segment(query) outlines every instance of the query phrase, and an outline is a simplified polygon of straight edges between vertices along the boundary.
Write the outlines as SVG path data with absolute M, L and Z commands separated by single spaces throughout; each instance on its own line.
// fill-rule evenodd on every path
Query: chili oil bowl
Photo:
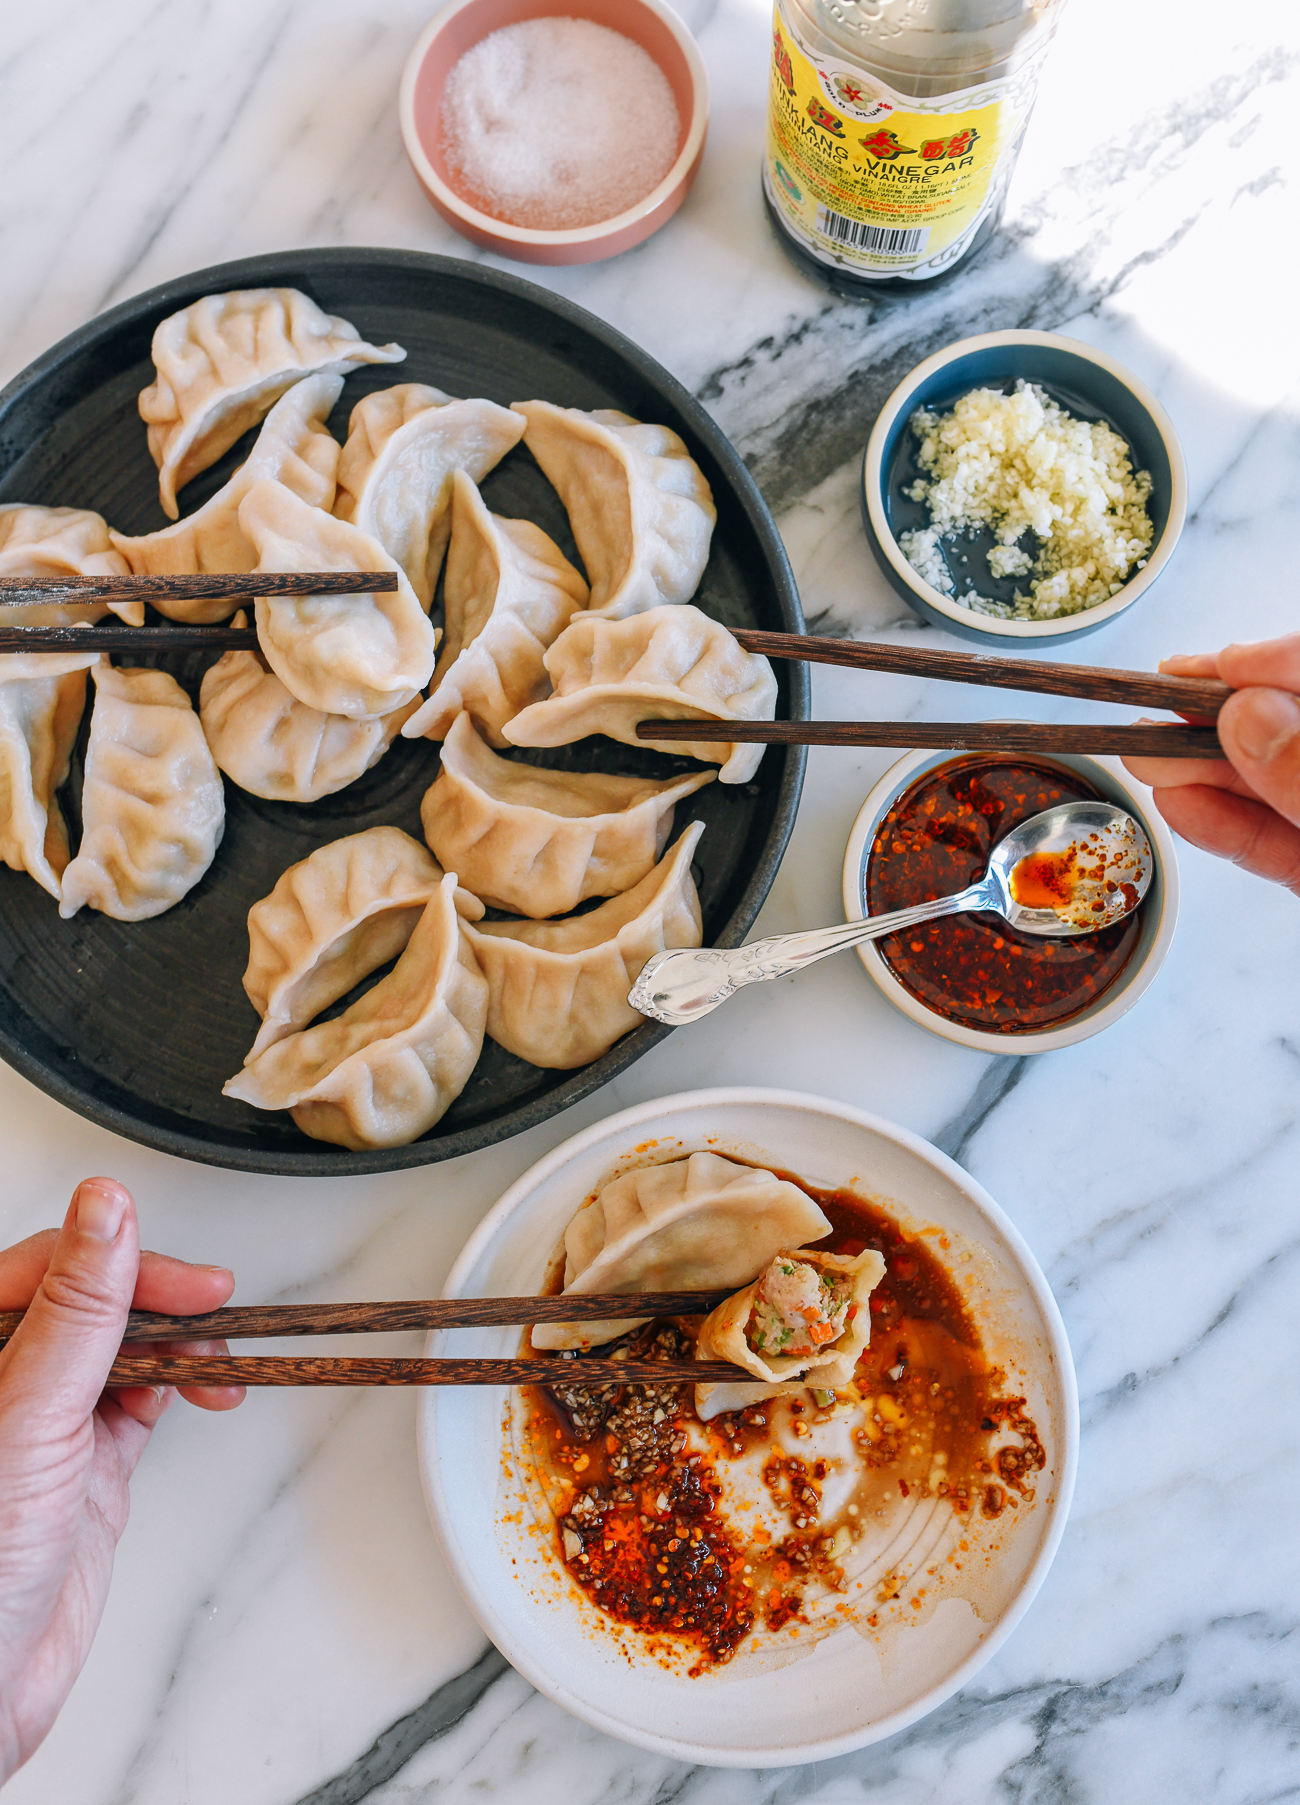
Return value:
M 1136 942 L 1121 971 L 1093 1001 L 1054 1025 L 1022 1031 L 1002 1031 L 971 1026 L 933 1009 L 900 980 L 876 941 L 855 948 L 871 980 L 893 1005 L 920 1026 L 958 1044 L 985 1052 L 1022 1054 L 1052 1051 L 1081 1042 L 1111 1025 L 1132 1009 L 1154 980 L 1172 943 L 1178 912 L 1179 882 L 1174 837 L 1118 759 L 1054 754 L 1026 761 L 1072 774 L 1104 799 L 1130 812 L 1144 829 L 1153 851 L 1153 880 L 1142 903 Z M 880 826 L 896 803 L 927 775 L 952 764 L 982 762 L 984 755 L 956 754 L 950 751 L 913 751 L 892 764 L 865 799 L 848 840 L 843 869 L 843 902 L 847 922 L 866 919 L 869 864 Z M 949 916 L 943 924 L 964 922 L 969 917 Z
M 1172 422 L 1152 392 L 1119 362 L 1086 344 L 1056 334 L 1030 331 L 1002 331 L 964 339 L 919 363 L 888 397 L 869 436 L 863 460 L 861 504 L 866 534 L 877 563 L 894 590 L 928 623 L 982 644 L 1024 645 L 1026 650 L 1075 639 L 1100 629 L 1128 609 L 1151 587 L 1170 560 L 1184 525 L 1187 497 L 1186 465 Z M 979 612 L 933 586 L 910 564 L 899 541 L 904 532 L 929 524 L 928 502 L 908 494 L 919 474 L 910 422 L 919 409 L 942 413 L 979 387 L 1010 392 L 1020 380 L 1039 386 L 1074 418 L 1105 422 L 1127 443 L 1132 468 L 1149 472 L 1152 488 L 1146 505 L 1154 533 L 1146 557 L 1112 597 L 1073 614 L 1046 619 L 1005 619 Z M 1017 579 L 980 574 L 976 587 L 1009 602 Z
M 419 1455 L 429 1512 L 449 1566 L 478 1622 L 515 1667 L 546 1696 L 603 1732 L 673 1759 L 726 1767 L 784 1766 L 829 1758 L 891 1735 L 942 1703 L 990 1658 L 1028 1607 L 1059 1545 L 1071 1496 L 1077 1453 L 1077 1399 L 1071 1358 L 1059 1312 L 1032 1254 L 1003 1212 L 965 1172 L 920 1137 L 855 1108 L 785 1091 L 730 1087 L 656 1100 L 619 1113 L 561 1145 L 522 1176 L 487 1215 L 449 1274 L 446 1296 L 525 1295 L 541 1291 L 553 1273 L 559 1239 L 577 1208 L 604 1184 L 630 1170 L 704 1151 L 795 1177 L 816 1193 L 849 1191 L 934 1252 L 977 1328 L 981 1352 L 1033 1419 L 1042 1456 L 1030 1495 L 989 1523 L 961 1517 L 944 1493 L 899 1486 L 855 1542 L 852 1581 L 824 1615 L 742 1645 L 727 1664 L 694 1676 L 600 1610 L 567 1567 L 556 1517 L 528 1464 L 524 1428 L 527 1393 L 486 1388 L 431 1388 L 420 1401 Z M 474 1329 L 433 1335 L 429 1351 L 500 1356 L 517 1352 L 518 1329 Z M 744 1524 L 743 1472 L 718 1460 L 718 1514 Z M 839 1415 L 790 1447 L 811 1459 Z

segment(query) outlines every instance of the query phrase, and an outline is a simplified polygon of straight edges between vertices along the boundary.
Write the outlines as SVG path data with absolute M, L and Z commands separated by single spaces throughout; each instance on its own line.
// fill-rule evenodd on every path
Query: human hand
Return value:
M 1218 678 L 1239 692 L 1225 702 L 1216 725 L 1228 760 L 1125 758 L 1125 766 L 1140 781 L 1153 787 L 1153 802 L 1172 828 L 1193 844 L 1300 894 L 1300 633 L 1268 641 L 1230 646 L 1217 654 L 1174 657 L 1161 662 L 1160 671 L 1174 675 Z
M 192 1314 L 221 1306 L 233 1291 L 233 1276 L 223 1268 L 196 1266 L 140 1250 L 135 1209 L 128 1191 L 111 1179 L 95 1178 L 78 1185 L 61 1231 L 43 1232 L 0 1254 L 0 1310 L 27 1310 L 23 1323 L 0 1351 L 0 1785 L 27 1759 L 45 1737 L 85 1661 L 105 1604 L 114 1555 L 129 1512 L 128 1482 L 154 1427 L 175 1395 L 169 1386 L 103 1391 L 131 1306 L 172 1314 Z M 244 1388 L 186 1389 L 181 1394 L 203 1408 L 225 1410 L 241 1402 Z M 158 1351 L 225 1352 L 225 1343 L 158 1344 Z

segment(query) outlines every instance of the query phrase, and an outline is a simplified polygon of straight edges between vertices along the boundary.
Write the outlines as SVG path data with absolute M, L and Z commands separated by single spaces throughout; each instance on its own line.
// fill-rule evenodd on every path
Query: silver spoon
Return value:
M 1091 933 L 1117 922 L 1137 907 L 1149 887 L 1154 860 L 1147 836 L 1137 821 L 1123 810 L 1101 802 L 1075 801 L 1041 812 L 1010 833 L 994 848 L 984 879 L 957 894 L 846 925 L 759 940 L 735 949 L 684 949 L 659 952 L 646 963 L 629 994 L 629 1004 L 640 1013 L 671 1025 L 686 1025 L 706 1015 L 744 985 L 787 975 L 844 949 L 941 917 L 966 911 L 990 911 L 1003 915 L 1012 926 L 1038 936 L 1070 937 Z

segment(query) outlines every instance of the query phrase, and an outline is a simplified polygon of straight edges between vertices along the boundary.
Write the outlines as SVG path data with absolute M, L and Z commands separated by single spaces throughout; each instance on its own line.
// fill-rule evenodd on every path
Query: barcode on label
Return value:
M 839 214 L 823 206 L 818 206 L 816 228 L 837 242 L 855 249 L 891 255 L 911 255 L 925 248 L 931 228 L 891 228 L 868 225 Z

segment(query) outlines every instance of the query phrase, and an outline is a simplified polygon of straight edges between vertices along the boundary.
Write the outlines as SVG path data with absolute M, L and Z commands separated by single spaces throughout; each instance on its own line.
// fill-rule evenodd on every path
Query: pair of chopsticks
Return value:
M 651 742 L 684 739 L 738 743 L 875 746 L 1026 753 L 1075 753 L 1222 759 L 1223 751 L 1215 727 L 1169 723 L 1128 725 L 996 722 L 970 723 L 900 722 L 761 722 L 656 720 L 638 723 L 637 738 Z M 733 636 L 744 649 L 768 656 L 1016 690 L 1084 698 L 1173 711 L 1214 721 L 1232 689 L 1218 681 L 1070 664 L 1062 664 L 733 628 Z
M 0 578 L 0 607 L 71 606 L 165 600 L 185 601 L 226 597 L 250 602 L 255 597 L 366 594 L 397 591 L 399 578 L 394 571 L 263 573 L 101 577 L 72 575 L 47 578 Z M 100 651 L 123 652 L 253 649 L 258 645 L 256 629 L 216 625 L 144 627 L 135 628 L 116 623 L 59 627 L 0 627 L 0 652 Z
M 721 721 L 660 720 L 639 722 L 636 733 L 641 741 L 846 745 L 1038 753 L 1075 753 L 1222 758 L 1222 748 L 1214 726 L 1145 724 Z M 744 649 L 767 656 L 1169 710 L 1213 722 L 1232 690 L 1211 680 L 733 628 L 733 636 Z M 0 578 L 0 606 L 166 599 L 375 593 L 396 590 L 396 572 L 312 573 L 112 577 Z M 258 644 L 255 628 L 170 625 L 163 627 L 0 628 L 0 652 L 94 650 L 113 652 L 252 649 Z
M 165 1385 L 346 1386 L 684 1383 L 753 1380 L 743 1369 L 724 1362 L 667 1362 L 593 1359 L 388 1358 L 135 1354 L 123 1352 L 114 1360 L 106 1386 Z M 176 1316 L 132 1311 L 122 1344 L 148 1341 L 230 1339 L 386 1332 L 538 1323 L 706 1315 L 730 1293 L 687 1291 L 643 1294 L 486 1298 L 397 1302 L 228 1307 L 200 1315 Z M 1 1312 L 0 1342 L 9 1339 L 23 1319 L 23 1312 Z

